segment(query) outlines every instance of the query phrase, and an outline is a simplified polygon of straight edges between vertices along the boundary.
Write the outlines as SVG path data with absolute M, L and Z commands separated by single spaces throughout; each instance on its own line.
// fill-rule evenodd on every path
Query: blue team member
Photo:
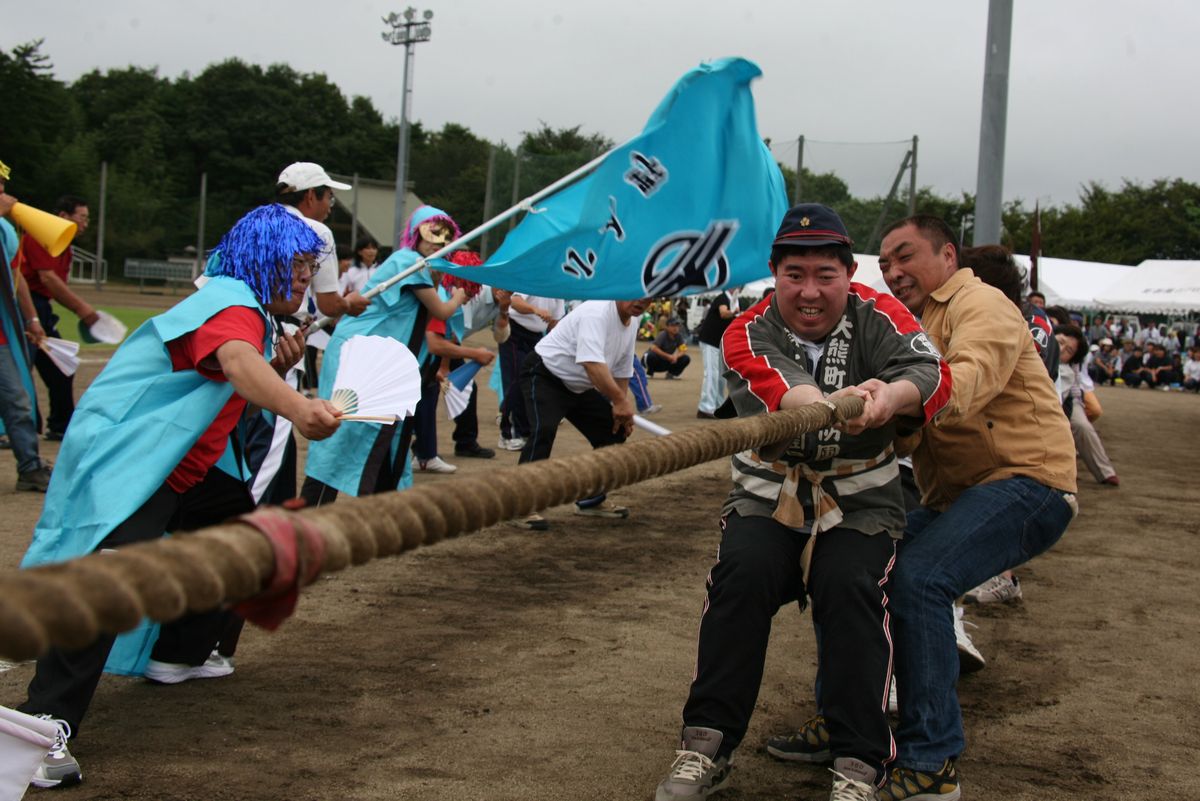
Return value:
M 399 423 L 358 422 L 340 429 L 334 437 L 310 446 L 302 495 L 310 506 L 334 501 L 339 491 L 358 496 L 412 486 L 409 446 L 413 435 L 414 417 Z M 332 392 L 342 345 L 353 335 L 388 336 L 405 344 L 420 364 L 426 356 L 426 331 L 429 314 L 446 321 L 466 300 L 466 292 L 460 287 L 455 288 L 446 302 L 439 297 L 429 267 L 425 266 L 373 297 L 367 310 L 359 317 L 342 319 L 326 348 L 318 387 L 325 398 Z M 401 247 L 377 269 L 366 285 L 364 293 L 412 266 L 420 258 L 432 255 L 460 234 L 457 224 L 443 210 L 423 205 L 413 213 L 401 238 Z
M 302 338 L 273 340 L 268 314 L 294 314 L 303 297 L 322 243 L 310 228 L 276 204 L 255 209 L 239 221 L 220 242 L 205 285 L 187 299 L 141 326 L 119 349 L 81 399 L 64 440 L 43 511 L 22 567 L 39 565 L 159 537 L 165 532 L 196 528 L 254 508 L 242 481 L 215 467 L 249 402 L 291 420 L 307 438 L 325 439 L 339 427 L 336 414 L 326 402 L 307 399 L 283 382 L 280 374 L 303 356 Z M 79 651 L 52 649 L 40 659 L 21 711 L 55 720 L 61 735 L 32 782 L 40 787 L 77 783 L 83 774 L 67 748 L 67 738 L 77 734 L 115 639 L 110 635 Z M 189 616 L 164 627 L 149 656 L 161 669 L 164 681 L 214 677 L 231 671 L 210 671 L 205 664 L 227 621 L 222 612 Z

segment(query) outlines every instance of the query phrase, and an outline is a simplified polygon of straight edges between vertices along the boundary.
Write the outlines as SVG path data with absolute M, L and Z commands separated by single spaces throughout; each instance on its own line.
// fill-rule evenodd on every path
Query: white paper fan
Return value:
M 474 387 L 469 385 L 466 390 L 460 390 L 448 379 L 442 386 L 448 418 L 453 420 L 463 413 L 469 404 Z
M 67 376 L 73 376 L 77 370 L 80 362 L 78 355 L 80 344 L 75 342 L 58 338 L 47 337 L 39 347 L 42 351 L 46 353 L 62 373 Z
M 108 344 L 118 344 L 122 342 L 128 331 L 127 327 L 113 315 L 103 310 L 97 310 L 98 319 L 88 329 L 88 335 L 97 342 Z
M 342 346 L 336 375 L 330 401 L 343 412 L 342 420 L 366 420 L 380 422 L 395 422 L 412 414 L 421 394 L 420 366 L 408 348 L 397 340 L 385 337 L 357 335 L 349 338 Z

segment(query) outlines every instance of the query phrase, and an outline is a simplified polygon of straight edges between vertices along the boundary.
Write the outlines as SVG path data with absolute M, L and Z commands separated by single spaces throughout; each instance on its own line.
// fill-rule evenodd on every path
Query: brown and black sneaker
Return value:
M 19 472 L 15 487 L 16 491 L 30 491 L 43 493 L 47 492 L 51 477 L 51 466 L 43 462 L 42 466 L 23 472 Z
M 768 739 L 766 749 L 769 754 L 777 759 L 788 761 L 795 761 L 816 764 L 831 762 L 830 741 L 825 719 L 822 715 L 816 715 L 808 720 L 800 730 L 788 734 L 775 736 Z
M 894 768 L 888 779 L 879 791 L 879 801 L 959 801 L 961 793 L 954 764 L 951 760 L 946 760 L 941 769 L 933 773 L 905 768 Z

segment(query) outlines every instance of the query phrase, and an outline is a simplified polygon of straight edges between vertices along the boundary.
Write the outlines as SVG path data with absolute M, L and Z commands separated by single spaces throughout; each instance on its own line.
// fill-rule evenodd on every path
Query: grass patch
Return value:
M 74 313 L 62 306 L 55 304 L 54 311 L 59 316 L 58 329 L 63 338 L 81 343 L 82 347 L 86 349 L 113 349 L 113 345 L 101 343 L 91 344 L 83 343 L 78 331 L 78 319 Z M 96 308 L 105 310 L 121 321 L 128 329 L 128 333 L 132 334 L 134 330 L 151 317 L 162 312 L 159 310 L 147 308 L 97 306 Z

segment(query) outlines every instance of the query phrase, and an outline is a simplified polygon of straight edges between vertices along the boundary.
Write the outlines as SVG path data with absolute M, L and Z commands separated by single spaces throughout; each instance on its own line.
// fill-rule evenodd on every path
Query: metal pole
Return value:
M 96 290 L 102 290 L 102 275 L 104 260 L 105 230 L 106 224 L 106 198 L 107 176 L 107 161 L 102 161 L 100 170 L 98 222 L 96 260 L 94 271 L 94 282 Z
M 888 194 L 884 200 L 878 221 L 871 235 L 865 252 L 874 253 L 878 248 L 880 236 L 887 218 L 891 202 L 895 197 L 899 184 L 913 157 L 912 151 L 907 151 Z
M 798 139 L 798 152 L 796 172 L 796 179 L 794 189 L 794 196 L 793 203 L 798 205 L 801 201 L 801 194 L 805 137 L 804 135 L 800 135 Z
M 205 263 L 204 250 L 204 240 L 206 217 L 207 172 L 202 172 L 200 186 L 199 208 L 196 249 L 197 256 L 193 272 L 193 281 L 202 272 Z
M 522 150 L 519 146 L 515 152 L 515 158 L 512 193 L 512 205 L 516 205 L 520 197 L 519 193 L 520 173 Z M 509 221 L 509 230 L 511 231 L 516 223 L 515 214 Z
M 403 75 L 403 84 L 401 114 L 397 159 L 394 222 L 394 227 L 391 245 L 399 248 L 399 239 L 402 232 L 405 215 L 407 159 L 408 143 L 408 125 L 407 112 L 409 92 L 409 78 L 412 44 L 406 41 L 404 45 L 405 51 Z
M 489 145 L 488 163 L 485 184 L 485 194 L 483 210 L 483 220 L 491 219 L 493 202 L 492 195 L 493 190 L 496 149 L 494 145 Z M 480 250 L 481 259 L 485 262 L 490 252 L 490 230 L 482 235 Z
M 910 171 L 910 183 L 909 190 L 910 194 L 909 203 L 909 215 L 912 216 L 916 214 L 917 190 L 917 158 L 918 136 L 914 135 L 912 141 L 912 147 L 911 151 L 912 157 L 909 167 Z
M 358 226 L 359 179 L 359 174 L 354 173 L 352 180 L 352 200 L 351 207 L 352 217 L 351 240 L 351 251 L 355 253 L 357 248 Z
M 977 246 L 987 244 L 999 244 L 1001 231 L 1002 191 L 1005 149 L 1007 100 L 1012 18 L 1012 0 L 989 0 L 989 4 L 981 121 L 973 245 Z

